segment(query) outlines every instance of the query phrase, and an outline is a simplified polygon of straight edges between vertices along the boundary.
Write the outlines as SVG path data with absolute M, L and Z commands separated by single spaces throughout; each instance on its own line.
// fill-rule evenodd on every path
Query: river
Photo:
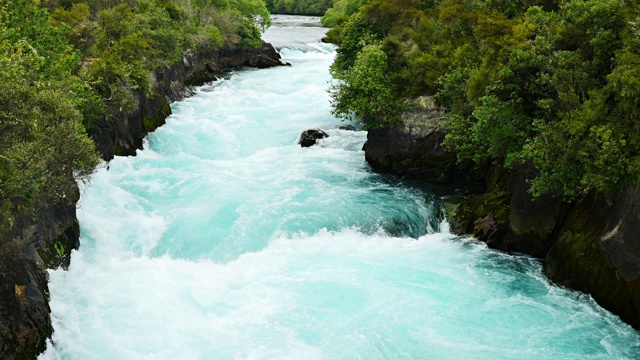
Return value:
M 171 105 L 173 112 L 165 125 L 147 137 L 144 149 L 135 157 L 118 157 L 95 173 L 78 206 L 82 246 L 73 253 L 70 269 L 50 271 L 51 304 L 54 335 L 42 359 L 610 359 L 639 358 L 640 338 L 636 331 L 599 306 L 589 296 L 554 286 L 544 276 L 537 260 L 494 252 L 475 240 L 453 236 L 440 216 L 433 193 L 369 171 L 361 150 L 367 132 L 338 129 L 342 123 L 331 115 L 328 88 L 331 80 L 328 69 L 335 55 L 331 46 L 318 42 L 325 30 L 309 25 L 318 19 L 277 16 L 264 37 L 275 44 L 291 67 L 238 71 L 224 79 L 199 88 L 195 97 Z M 305 149 L 296 144 L 302 130 L 321 127 L 330 135 L 317 146 Z

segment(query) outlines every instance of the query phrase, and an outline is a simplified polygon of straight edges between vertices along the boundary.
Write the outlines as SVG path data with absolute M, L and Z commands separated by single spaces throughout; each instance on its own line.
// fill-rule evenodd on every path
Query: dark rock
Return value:
M 490 212 L 489 214 L 484 217 L 477 218 L 473 223 L 473 229 L 474 233 L 480 234 L 482 237 L 491 238 L 493 234 L 497 231 L 498 227 L 494 217 L 494 213 Z
M 635 327 L 640 329 L 640 239 L 638 235 L 640 231 L 640 186 L 633 186 L 622 192 L 613 200 L 601 195 L 593 195 L 577 203 L 571 210 L 554 240 L 553 246 L 545 260 L 545 271 L 552 280 L 567 286 L 590 294 L 600 305 L 618 315 L 624 321 Z
M 457 180 L 462 177 L 467 178 L 477 173 L 470 170 L 470 164 L 458 165 L 454 154 L 447 151 L 442 145 L 446 132 L 442 124 L 447 115 L 445 109 L 436 106 L 433 97 L 426 96 L 415 99 L 410 103 L 415 108 L 403 114 L 399 123 L 391 128 L 381 128 L 368 131 L 367 140 L 363 148 L 367 162 L 371 165 L 374 171 L 407 177 L 445 183 Z
M 49 296 L 47 268 L 51 269 L 61 267 L 66 268 L 69 264 L 71 251 L 79 247 L 79 228 L 77 220 L 75 203 L 80 196 L 77 191 L 72 198 L 63 203 L 48 206 L 38 209 L 36 219 L 29 217 L 18 219 L 17 224 L 9 234 L 4 234 L 0 246 L 0 359 L 32 359 L 45 350 L 47 340 L 53 331 L 50 318 Z M 71 177 L 68 181 L 75 183 Z
M 493 248 L 501 249 L 504 237 L 509 227 L 509 200 L 511 195 L 508 189 L 508 176 L 503 167 L 496 167 L 489 178 L 488 190 L 484 193 L 460 198 L 449 198 L 445 204 L 445 210 L 452 233 L 460 235 L 470 234 L 483 241 Z
M 328 137 L 329 135 L 323 131 L 318 129 L 311 129 L 303 132 L 298 142 L 302 147 L 308 147 L 312 146 L 316 144 L 318 140 Z
M 512 171 L 509 175 L 509 189 L 510 196 L 508 218 L 508 228 L 504 236 L 492 246 L 498 249 L 505 251 L 522 253 L 541 258 L 545 256 L 551 245 L 551 235 L 556 228 L 563 204 L 561 199 L 547 194 L 534 198 L 530 191 L 530 182 L 537 174 L 532 164 L 526 164 L 523 168 L 517 171 Z
M 535 176 L 536 172 L 532 165 L 528 164 L 516 171 L 508 171 L 502 166 L 495 166 L 487 176 L 487 184 L 485 193 L 472 197 L 458 200 L 454 207 L 449 206 L 453 232 L 459 234 L 472 234 L 493 248 L 504 251 L 522 253 L 541 258 L 545 257 L 551 245 L 551 237 L 557 227 L 559 220 L 566 211 L 561 199 L 546 195 L 535 198 L 529 193 L 530 187 L 529 180 Z M 489 213 L 494 224 L 489 230 L 485 229 L 487 225 L 480 227 L 476 226 L 476 222 L 485 223 L 479 220 L 488 220 Z
M 355 131 L 356 129 L 356 127 L 352 125 L 348 124 L 347 125 L 343 125 L 339 126 L 340 131 L 341 130 L 350 131 Z
M 639 198 L 638 187 L 633 187 L 623 192 L 614 202 L 602 195 L 593 194 L 573 205 L 553 239 L 553 244 L 544 262 L 545 273 L 553 281 L 574 289 L 590 294 L 600 305 L 618 315 L 624 321 L 635 327 L 640 329 L 640 279 L 637 272 L 638 246 L 638 222 L 640 218 L 637 205 Z
M 272 64 L 269 66 L 284 66 L 288 64 L 286 64 L 281 62 L 281 57 L 277 50 L 273 47 L 273 45 L 269 43 L 265 43 L 259 50 L 259 54 L 265 59 L 269 59 L 269 62 Z
M 34 248 L 26 238 L 19 237 L 0 243 L 0 354 L 3 359 L 24 358 L 30 358 L 35 359 L 38 354 L 45 350 L 46 340 L 52 333 L 52 327 L 49 315 L 47 276 L 46 269 Z
M 247 66 L 259 68 L 265 68 L 283 65 L 279 60 L 263 54 L 257 54 L 250 58 L 247 63 Z
M 206 72 L 210 73 L 214 73 L 219 70 L 218 68 L 214 69 L 212 65 L 209 63 L 205 63 L 205 68 Z
M 614 266 L 622 277 L 627 281 L 635 281 L 640 279 L 640 207 L 639 203 L 640 197 L 640 186 L 633 186 L 618 195 L 606 221 L 605 229 L 595 242 L 603 249 L 608 261 Z

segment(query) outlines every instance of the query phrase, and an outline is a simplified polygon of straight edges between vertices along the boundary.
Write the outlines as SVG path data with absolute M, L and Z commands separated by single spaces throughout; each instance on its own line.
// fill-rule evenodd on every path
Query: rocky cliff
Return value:
M 67 267 L 69 263 L 71 250 L 79 248 L 79 227 L 77 222 L 75 205 L 79 198 L 79 191 L 73 197 L 55 204 L 47 204 L 38 209 L 36 218 L 23 218 L 18 220 L 12 231 L 0 245 L 0 359 L 32 359 L 45 349 L 46 341 L 52 331 L 50 316 L 47 269 Z M 70 179 L 75 187 L 75 182 Z
M 467 181 L 481 181 L 485 190 L 470 197 L 449 198 L 444 206 L 453 232 L 459 234 L 471 234 L 496 249 L 527 254 L 542 259 L 545 271 L 551 280 L 571 288 L 588 293 L 600 304 L 636 328 L 640 328 L 640 235 L 640 186 L 630 188 L 614 197 L 594 194 L 570 203 L 548 195 L 533 198 L 529 191 L 529 181 L 537 172 L 529 163 L 514 171 L 508 171 L 498 164 L 478 168 L 469 164 L 456 165 L 455 154 L 448 153 L 441 145 L 446 133 L 442 125 L 447 112 L 436 106 L 432 99 L 427 97 L 413 102 L 419 106 L 403 116 L 401 123 L 393 128 L 370 131 L 364 148 L 366 158 L 374 170 L 406 177 L 439 182 L 462 184 Z
M 79 247 L 79 227 L 76 215 L 76 204 L 80 195 L 78 191 L 74 197 L 55 204 L 42 204 L 35 217 L 19 219 L 8 236 L 0 242 L 0 359 L 33 359 L 46 348 L 46 340 L 53 332 L 50 317 L 48 280 L 47 269 L 69 266 L 71 250 Z M 270 44 L 265 44 L 259 49 L 247 48 L 204 53 L 186 52 L 181 61 L 151 75 L 154 85 L 153 95 L 137 92 L 132 93 L 137 105 L 132 112 L 116 114 L 108 121 L 104 119 L 89 132 L 104 160 L 110 160 L 116 155 L 134 155 L 142 146 L 144 136 L 163 124 L 167 116 L 171 114 L 170 102 L 181 100 L 194 94 L 190 87 L 214 80 L 221 71 L 247 66 L 260 68 L 281 65 L 280 56 Z M 70 173 L 69 181 L 75 183 Z

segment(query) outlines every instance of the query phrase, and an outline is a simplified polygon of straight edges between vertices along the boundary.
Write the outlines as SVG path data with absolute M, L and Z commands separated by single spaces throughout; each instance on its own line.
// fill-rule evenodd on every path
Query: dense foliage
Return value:
M 5 231 L 11 228 L 16 220 L 25 217 L 35 216 L 40 202 L 56 202 L 72 198 L 76 187 L 70 181 L 72 174 L 81 178 L 91 172 L 98 160 L 93 144 L 86 135 L 81 124 L 81 115 L 74 103 L 82 95 L 76 95 L 74 89 L 82 87 L 80 82 L 70 76 L 81 58 L 64 37 L 68 27 L 61 25 L 52 26 L 49 21 L 49 13 L 35 2 L 28 0 L 18 0 L 3 4 L 0 8 L 0 83 L 3 90 L 0 94 L 0 213 L 0 230 Z
M 331 8 L 326 11 L 321 20 L 324 27 L 332 28 L 328 31 L 324 40 L 328 42 L 339 43 L 341 42 L 341 32 L 342 34 L 344 24 L 349 20 L 350 16 L 358 12 L 360 8 L 369 3 L 370 0 L 336 0 Z
M 133 90 L 152 96 L 153 89 L 150 74 L 180 59 L 186 49 L 213 50 L 241 46 L 260 47 L 262 43 L 258 26 L 268 26 L 271 21 L 263 0 L 52 0 L 44 4 L 37 0 L 3 0 L 0 4 L 0 84 L 3 90 L 0 96 L 0 236 L 13 228 L 19 220 L 27 223 L 36 218 L 43 206 L 64 203 L 73 204 L 77 190 L 74 180 L 86 179 L 99 161 L 93 142 L 87 137 L 85 129 L 94 126 L 98 121 L 126 115 L 134 106 Z
M 332 6 L 333 0 L 266 0 L 267 9 L 273 14 L 309 15 L 322 15 Z
M 225 47 L 248 46 L 259 47 L 262 43 L 256 24 L 264 27 L 270 24 L 269 14 L 262 0 L 175 0 L 110 0 L 60 0 L 60 5 L 52 13 L 53 23 L 63 23 L 70 27 L 67 35 L 68 40 L 79 52 L 83 60 L 81 69 L 74 74 L 85 80 L 98 95 L 83 104 L 85 126 L 90 127 L 99 119 L 105 107 L 107 116 L 119 116 L 134 106 L 131 90 L 151 91 L 149 73 L 179 60 L 186 49 L 204 49 L 213 50 Z
M 345 19 L 341 17 L 337 41 L 340 45 L 332 73 L 340 81 L 332 90 L 335 112 L 342 116 L 358 115 L 370 126 L 393 126 L 406 99 L 421 95 L 435 95 L 440 104 L 451 110 L 446 145 L 457 153 L 460 160 L 470 159 L 478 163 L 503 163 L 510 169 L 530 161 L 540 173 L 532 183 L 534 195 L 548 192 L 573 198 L 591 191 L 614 192 L 640 181 L 640 122 L 638 118 L 640 91 L 640 13 L 637 3 L 614 0 L 520 0 L 516 1 L 428 0 L 373 0 Z M 334 8 L 325 17 L 333 12 L 347 14 Z

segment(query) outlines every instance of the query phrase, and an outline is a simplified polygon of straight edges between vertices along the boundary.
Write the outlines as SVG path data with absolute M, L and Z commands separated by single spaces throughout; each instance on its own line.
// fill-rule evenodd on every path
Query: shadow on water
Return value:
M 397 237 L 408 237 L 417 239 L 424 235 L 440 231 L 440 224 L 443 219 L 439 197 L 434 185 L 424 182 L 402 179 L 391 175 L 374 173 L 375 175 L 365 180 L 364 186 L 374 187 L 370 190 L 376 197 L 394 199 L 403 198 L 407 201 L 385 201 L 384 209 L 380 209 L 385 215 L 371 232 L 380 229 L 390 236 Z

